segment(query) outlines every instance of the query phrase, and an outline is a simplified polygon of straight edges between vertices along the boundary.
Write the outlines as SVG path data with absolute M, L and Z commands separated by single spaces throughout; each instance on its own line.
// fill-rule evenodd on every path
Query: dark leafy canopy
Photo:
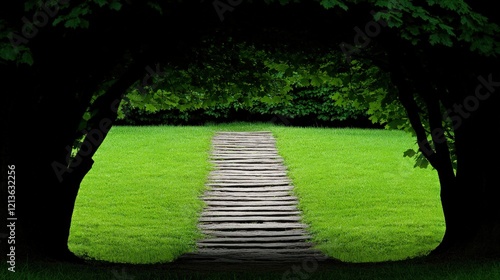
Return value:
M 482 2 L 472 3 L 465 1 L 432 1 L 405 1 L 389 0 L 367 1 L 349 1 L 323 0 L 318 2 L 326 9 L 338 8 L 347 11 L 363 7 L 371 8 L 371 12 L 366 19 L 371 19 L 371 13 L 376 21 L 384 21 L 383 25 L 396 32 L 402 38 L 413 44 L 425 49 L 433 46 L 464 47 L 482 55 L 494 57 L 500 53 L 500 42 L 497 41 L 500 28 L 497 23 L 491 21 L 494 18 L 483 15 L 492 12 L 485 9 L 489 7 Z M 66 27 L 68 33 L 73 29 L 88 29 L 91 25 L 91 21 L 99 19 L 103 9 L 118 11 L 131 3 L 117 0 L 97 0 L 74 4 L 67 1 L 39 1 L 31 0 L 24 3 L 18 3 L 14 6 L 24 5 L 25 16 L 21 20 L 23 24 L 19 29 L 19 19 L 13 14 L 9 17 L 6 9 L 1 20 L 2 31 L 1 36 L 2 41 L 0 54 L 3 60 L 30 64 L 34 63 L 29 45 L 31 38 L 35 37 L 49 25 L 56 27 Z M 164 1 L 160 2 L 148 1 L 144 4 L 162 15 L 166 4 L 184 1 Z M 279 3 L 284 5 L 299 2 L 294 0 L 266 0 L 265 3 Z M 477 6 L 480 13 L 470 7 Z M 171 11 L 167 10 L 164 14 L 169 15 Z M 172 9 L 176 6 L 170 6 L 166 9 Z
M 339 51 L 315 57 L 312 53 L 294 53 L 290 52 L 280 53 L 276 50 L 270 52 L 247 43 L 233 43 L 230 38 L 220 44 L 208 43 L 193 51 L 192 57 L 198 62 L 203 61 L 203 64 L 190 64 L 185 68 L 166 67 L 162 70 L 163 80 L 144 91 L 139 84 L 126 95 L 122 104 L 126 108 L 119 111 L 119 119 L 127 118 L 124 109 L 128 114 L 133 112 L 158 116 L 157 112 L 171 112 L 187 118 L 189 114 L 204 112 L 209 116 L 218 117 L 222 114 L 227 114 L 229 110 L 242 110 L 250 113 L 268 115 L 280 115 L 291 119 L 308 116 L 324 121 L 343 120 L 366 114 L 367 109 L 356 101 L 345 100 L 340 97 L 334 100 L 334 92 L 360 91 L 361 89 L 367 92 L 384 91 L 383 88 L 374 88 L 384 83 L 374 83 L 375 78 L 365 79 L 367 75 L 354 75 L 354 68 L 348 68 L 342 61 L 343 56 Z M 357 72 L 365 71 L 357 66 Z M 371 74 L 378 73 L 373 67 Z M 353 70 L 344 74 L 344 69 Z
M 483 248 L 500 249 L 497 235 L 500 216 L 496 202 L 498 181 L 494 175 L 499 166 L 491 162 L 499 156 L 492 130 L 498 124 L 498 95 L 493 94 L 499 85 L 498 56 L 500 52 L 499 22 L 489 1 L 442 1 L 334 0 L 312 1 L 272 0 L 264 1 L 227 1 L 231 7 L 226 10 L 216 10 L 210 1 L 132 1 L 100 0 L 74 1 L 8 1 L 0 12 L 0 57 L 5 79 L 18 88 L 2 95 L 2 125 L 14 135 L 2 152 L 2 168 L 16 159 L 25 174 L 22 184 L 28 187 L 19 191 L 21 215 L 26 224 L 20 224 L 19 231 L 38 252 L 51 252 L 59 257 L 67 251 L 67 240 L 75 198 L 81 181 L 92 165 L 92 158 L 117 115 L 117 107 L 124 93 L 130 92 L 126 99 L 131 105 L 151 111 L 175 107 L 181 109 L 198 108 L 237 101 L 247 104 L 258 102 L 286 102 L 290 100 L 289 92 L 301 87 L 334 87 L 333 99 L 339 106 L 354 106 L 369 113 L 373 121 L 413 132 L 421 149 L 404 153 L 426 164 L 424 158 L 437 170 L 441 182 L 443 207 L 447 223 L 446 246 L 481 240 Z M 21 121 L 26 115 L 32 121 L 29 128 Z M 49 215 L 58 223 L 50 224 L 44 222 Z M 57 206 L 43 203 L 50 200 L 61 201 Z M 72 163 L 68 153 L 75 147 Z M 37 147 L 33 148 L 32 139 L 37 139 Z M 47 188 L 35 188 L 39 183 Z M 59 169 L 54 173 L 54 162 Z

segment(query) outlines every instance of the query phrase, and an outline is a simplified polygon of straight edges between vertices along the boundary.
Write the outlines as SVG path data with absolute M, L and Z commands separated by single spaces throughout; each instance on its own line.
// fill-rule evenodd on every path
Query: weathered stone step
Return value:
M 271 222 L 264 222 L 262 223 L 224 223 L 202 224 L 198 225 L 201 229 L 212 230 L 229 230 L 242 229 L 240 230 L 256 229 L 263 230 L 261 229 L 272 230 L 296 229 L 304 228 L 308 227 L 304 224 L 296 222 L 297 223 L 289 223 L 283 222 L 285 223 Z
M 290 184 L 290 183 L 291 182 L 287 181 L 276 180 L 276 181 L 255 182 L 244 182 L 236 183 L 217 182 L 205 184 L 208 186 L 218 186 L 229 187 L 233 187 L 237 186 L 242 187 L 263 186 L 263 187 L 268 186 L 286 186 Z
M 264 243 L 220 243 L 202 242 L 198 242 L 197 245 L 198 247 L 226 248 L 251 248 L 249 249 L 258 248 L 280 248 L 278 249 L 297 248 L 308 248 L 312 247 L 312 243 L 300 242 L 286 242 Z
M 288 201 L 219 201 L 207 200 L 209 201 L 205 201 L 205 204 L 209 206 L 240 206 L 280 206 L 297 205 L 298 201 L 294 200 Z
M 293 190 L 293 186 L 281 186 L 261 187 L 232 187 L 223 186 L 219 187 L 211 187 L 210 190 L 213 191 L 235 192 L 254 192 L 258 193 L 276 191 L 289 191 Z
M 274 237 L 270 236 L 260 237 L 221 237 L 204 239 L 199 242 L 208 243 L 223 243 L 234 242 L 238 243 L 249 242 L 272 242 L 295 241 L 306 241 L 311 239 L 312 237 L 308 235 L 298 235 L 296 236 L 282 236 Z
M 208 196 L 208 195 L 203 198 L 204 201 L 296 201 L 297 199 L 298 198 L 289 195 L 276 197 L 275 196 L 271 197 L 265 196 L 261 197 L 251 196 L 214 196 L 212 195 Z
M 243 216 L 239 217 L 235 216 L 222 216 L 220 217 L 203 217 L 199 218 L 200 223 L 201 222 L 208 222 L 212 223 L 217 222 L 258 222 L 271 221 L 275 222 L 282 221 L 301 221 L 301 218 L 297 216 Z
M 222 230 L 224 231 L 218 230 L 204 230 L 204 233 L 211 236 L 220 237 L 251 237 L 249 236 L 256 237 L 275 237 L 298 236 L 308 236 L 308 231 L 301 229 L 295 229 L 291 230 L 278 231 L 274 230 L 246 230 L 230 231 Z
M 272 197 L 277 197 L 290 196 L 291 194 L 290 192 L 284 191 L 280 191 L 258 192 L 236 192 L 220 191 L 216 191 L 210 190 L 212 191 L 206 191 L 205 193 L 205 197 L 255 197 L 259 198 Z
M 281 211 L 297 211 L 297 207 L 295 206 L 233 206 L 229 207 L 219 206 L 213 206 L 211 207 L 207 207 L 206 206 L 205 211 L 211 211 L 209 212 L 216 211 L 245 211 L 249 212 L 251 211 L 255 212 L 262 211 L 272 211 L 276 212 Z
M 268 211 L 270 212 L 258 211 L 254 212 L 250 211 L 204 211 L 201 215 L 201 217 L 212 217 L 221 216 L 225 217 L 232 216 L 242 217 L 247 216 L 253 216 L 257 215 L 262 216 L 284 216 L 299 215 L 302 213 L 299 211 Z

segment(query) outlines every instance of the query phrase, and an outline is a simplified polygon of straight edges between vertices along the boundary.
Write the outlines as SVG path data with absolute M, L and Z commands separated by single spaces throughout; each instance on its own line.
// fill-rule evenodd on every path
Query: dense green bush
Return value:
M 209 122 L 213 123 L 233 121 L 267 121 L 276 122 L 293 125 L 333 125 L 357 123 L 368 124 L 366 112 L 353 106 L 338 106 L 332 97 L 333 93 L 333 88 L 329 87 L 309 87 L 290 90 L 291 100 L 286 102 L 273 103 L 261 102 L 256 102 L 249 104 L 244 103 L 237 100 L 228 104 L 218 104 L 204 109 L 188 110 L 182 111 L 178 109 L 162 110 L 155 113 L 150 113 L 144 109 L 134 108 L 126 101 L 122 104 L 121 109 L 123 114 L 120 123 L 134 125 L 145 125 L 168 124 L 180 125 L 185 124 L 203 124 Z

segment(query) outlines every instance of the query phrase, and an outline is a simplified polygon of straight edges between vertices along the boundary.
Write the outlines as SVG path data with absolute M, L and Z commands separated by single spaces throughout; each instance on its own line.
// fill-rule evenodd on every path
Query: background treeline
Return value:
M 119 109 L 117 124 L 134 125 L 200 125 L 208 123 L 243 121 L 271 122 L 294 126 L 322 126 L 383 127 L 389 124 L 391 120 L 402 121 L 399 113 L 403 111 L 393 102 L 385 102 L 391 93 L 388 76 L 374 66 L 364 67 L 358 60 L 347 64 L 344 56 L 341 52 L 328 49 L 313 49 L 309 52 L 292 49 L 281 50 L 235 42 L 230 37 L 220 39 L 218 45 L 213 42 L 214 38 L 208 39 L 200 47 L 191 49 L 188 55 L 192 62 L 186 65 L 173 64 L 152 66 L 147 72 L 158 72 L 146 83 L 138 84 L 124 97 Z M 386 113 L 388 108 L 397 115 Z M 202 65 L 196 61 L 206 61 Z
M 381 126 L 372 123 L 368 118 L 366 111 L 351 105 L 337 106 L 332 96 L 335 88 L 327 86 L 323 87 L 308 87 L 298 88 L 290 91 L 291 100 L 287 102 L 269 103 L 259 101 L 248 104 L 240 100 L 236 100 L 228 104 L 216 104 L 207 108 L 180 110 L 176 108 L 160 110 L 156 112 L 150 112 L 144 107 L 133 107 L 129 101 L 124 101 L 120 109 L 122 114 L 119 123 L 126 125 L 159 125 L 163 124 L 180 125 L 200 125 L 208 123 L 219 123 L 235 121 L 249 121 L 270 122 L 278 124 L 294 126 L 324 126 L 377 127 Z

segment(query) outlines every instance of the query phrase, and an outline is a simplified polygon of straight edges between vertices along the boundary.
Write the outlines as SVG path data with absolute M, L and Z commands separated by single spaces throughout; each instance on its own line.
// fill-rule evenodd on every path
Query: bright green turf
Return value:
M 93 168 L 83 180 L 76 202 L 69 243 L 70 249 L 78 255 L 86 255 L 96 259 L 116 262 L 149 263 L 170 261 L 185 252 L 193 249 L 195 240 L 199 235 L 196 229 L 197 216 L 203 206 L 198 197 L 202 193 L 210 167 L 207 161 L 210 145 L 211 129 L 199 127 L 113 127 L 94 157 L 95 161 Z
M 167 262 L 192 249 L 199 234 L 196 230 L 196 218 L 202 207 L 198 197 L 202 192 L 210 167 L 207 160 L 211 137 L 216 130 L 271 130 L 277 138 L 279 150 L 289 168 L 306 222 L 310 224 L 319 248 L 332 257 L 351 262 L 362 262 L 401 259 L 424 254 L 440 243 L 444 228 L 442 214 L 439 202 L 439 188 L 434 170 L 413 169 L 411 159 L 401 157 L 403 152 L 415 142 L 404 133 L 397 131 L 346 129 L 323 129 L 280 127 L 269 124 L 228 124 L 214 126 L 194 127 L 114 127 L 95 156 L 96 163 L 84 180 L 77 200 L 70 239 L 70 249 L 79 255 L 86 255 L 95 259 L 117 262 L 144 263 Z
M 284 158 L 295 186 L 295 191 L 300 199 L 300 207 L 303 211 L 305 221 L 310 225 L 319 249 L 331 256 L 347 262 L 372 262 L 390 260 L 398 260 L 425 254 L 439 244 L 444 232 L 444 221 L 439 198 L 439 186 L 436 172 L 430 169 L 414 169 L 412 159 L 402 157 L 403 151 L 413 146 L 414 139 L 400 131 L 348 129 L 281 128 L 273 130 L 278 140 L 279 151 Z

